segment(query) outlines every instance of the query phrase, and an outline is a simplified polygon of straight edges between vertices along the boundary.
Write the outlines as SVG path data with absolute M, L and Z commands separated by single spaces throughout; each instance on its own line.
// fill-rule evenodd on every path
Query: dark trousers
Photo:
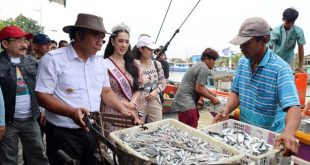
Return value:
M 46 141 L 46 152 L 49 159 L 51 165 L 58 165 L 62 162 L 60 157 L 56 154 L 58 150 L 62 150 L 68 155 L 72 158 L 76 160 L 81 165 L 97 164 L 97 160 L 94 155 L 96 149 L 97 143 L 95 133 L 92 131 L 87 132 L 83 129 L 71 129 L 67 128 L 59 127 L 47 122 L 45 127 Z
M 40 116 L 37 120 L 38 124 L 40 128 L 41 135 L 42 139 L 42 143 L 43 143 L 45 149 L 45 146 L 43 138 L 45 130 L 45 126 L 42 126 L 40 122 Z M 24 164 L 22 165 L 28 165 L 28 161 L 26 155 L 25 157 L 25 152 L 23 149 L 23 156 Z

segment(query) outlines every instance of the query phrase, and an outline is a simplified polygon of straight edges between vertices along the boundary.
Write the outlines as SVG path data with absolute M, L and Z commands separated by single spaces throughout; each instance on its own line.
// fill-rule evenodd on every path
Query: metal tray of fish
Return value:
M 222 142 L 230 145 L 242 152 L 246 157 L 240 162 L 243 164 L 250 164 L 254 161 L 256 165 L 264 165 L 279 164 L 279 149 L 274 149 L 273 146 L 275 142 L 276 137 L 281 134 L 274 132 L 239 121 L 231 119 L 224 121 L 205 127 L 200 130 L 211 136 L 215 139 Z
M 216 164 L 220 163 L 231 164 L 235 164 L 240 163 L 244 155 L 234 148 L 224 143 L 215 140 L 211 137 L 198 130 L 188 126 L 174 119 L 166 119 L 144 125 L 149 129 L 144 130 L 139 126 L 128 128 L 110 133 L 110 137 L 115 143 L 115 145 L 125 150 L 129 153 L 149 162 L 156 164 Z

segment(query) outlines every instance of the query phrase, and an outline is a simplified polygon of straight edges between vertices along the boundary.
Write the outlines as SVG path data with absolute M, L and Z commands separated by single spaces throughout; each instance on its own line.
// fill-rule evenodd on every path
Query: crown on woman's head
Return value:
M 129 34 L 130 30 L 129 26 L 123 23 L 121 23 L 116 25 L 112 28 L 111 32 L 112 30 L 112 34 L 113 33 L 117 31 L 124 30 L 122 31 L 127 31 Z

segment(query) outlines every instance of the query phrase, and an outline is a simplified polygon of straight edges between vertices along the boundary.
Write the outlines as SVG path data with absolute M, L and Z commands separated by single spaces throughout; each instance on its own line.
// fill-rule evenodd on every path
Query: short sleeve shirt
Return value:
M 74 108 L 86 108 L 92 112 L 100 110 L 101 93 L 103 87 L 110 87 L 109 79 L 106 66 L 102 57 L 98 57 L 94 55 L 89 57 L 86 62 L 79 58 L 71 44 L 66 47 L 51 51 L 44 55 L 42 59 L 40 60 L 37 78 L 36 91 L 53 95 L 58 100 Z M 57 126 L 69 128 L 80 128 L 71 119 L 64 116 L 58 115 L 48 111 L 48 108 L 46 111 L 46 117 L 48 121 Z
M 298 106 L 300 105 L 298 96 L 294 81 L 293 75 L 289 65 L 278 56 L 268 49 L 256 70 L 252 73 L 249 59 L 242 57 L 239 61 L 237 72 L 233 81 L 232 91 L 239 95 L 240 107 L 240 121 L 248 123 L 276 132 L 282 132 L 285 126 L 285 117 L 286 113 L 284 110 L 292 106 Z
M 268 44 L 272 46 L 274 52 L 287 62 L 290 63 L 290 61 L 294 59 L 294 49 L 296 45 L 296 43 L 299 45 L 305 45 L 306 43 L 303 30 L 299 27 L 295 25 L 288 31 L 285 30 L 284 25 L 282 25 L 275 27 L 272 31 L 270 36 L 270 40 Z
M 206 64 L 203 62 L 199 62 L 190 68 L 184 75 L 179 88 L 177 91 L 175 98 L 173 102 L 173 109 L 176 111 L 184 111 L 192 109 L 196 109 L 196 107 L 195 100 L 200 96 L 198 96 L 196 90 L 195 92 L 195 87 L 196 83 L 197 83 L 204 86 L 207 84 L 207 80 L 210 73 L 210 71 Z

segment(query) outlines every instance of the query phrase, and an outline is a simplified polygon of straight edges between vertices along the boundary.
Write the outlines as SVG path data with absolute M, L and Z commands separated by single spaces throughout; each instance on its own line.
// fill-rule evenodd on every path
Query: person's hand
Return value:
M 216 97 L 214 97 L 214 98 L 210 100 L 213 105 L 217 105 L 221 103 L 220 102 L 218 98 Z
M 229 117 L 229 111 L 225 106 L 213 119 L 212 124 L 220 122 L 228 119 Z
M 45 126 L 46 125 L 46 121 L 45 112 L 43 111 L 44 112 L 40 112 L 40 124 L 41 126 Z
M 125 101 L 123 102 L 125 107 L 131 110 L 136 111 L 138 107 L 139 106 L 135 103 L 133 102 L 129 102 Z
M 150 94 L 145 97 L 145 98 L 147 101 L 151 101 L 156 99 L 158 94 L 157 91 L 158 90 L 153 90 Z
M 5 126 L 0 126 L 0 142 L 5 133 Z
M 303 66 L 301 66 L 297 68 L 297 72 L 304 73 L 304 71 Z
M 277 148 L 279 148 L 281 144 L 284 144 L 284 149 L 283 156 L 290 156 L 296 154 L 298 151 L 299 146 L 299 142 L 292 133 L 291 133 L 284 131 L 281 135 L 276 138 L 274 147 Z
M 78 125 L 82 128 L 86 130 L 86 131 L 90 131 L 89 130 L 86 123 L 83 121 L 83 117 L 84 113 L 86 115 L 90 115 L 90 114 L 89 110 L 88 110 L 84 108 L 75 108 L 70 115 L 70 118 Z
M 140 120 L 134 111 L 129 110 L 125 109 L 123 109 L 119 112 L 122 114 L 127 116 L 131 116 L 133 119 L 133 123 L 135 124 L 139 124 L 139 125 L 144 123 L 141 121 Z

